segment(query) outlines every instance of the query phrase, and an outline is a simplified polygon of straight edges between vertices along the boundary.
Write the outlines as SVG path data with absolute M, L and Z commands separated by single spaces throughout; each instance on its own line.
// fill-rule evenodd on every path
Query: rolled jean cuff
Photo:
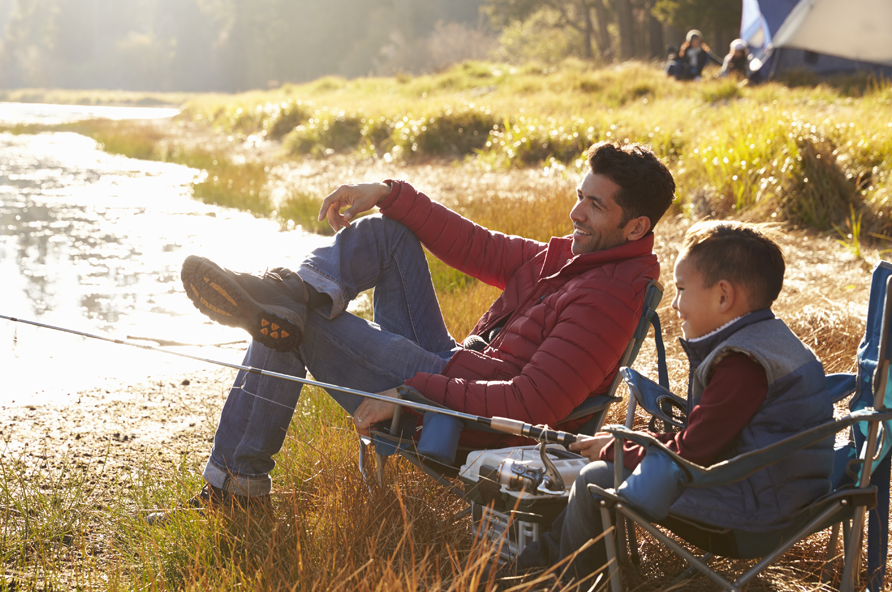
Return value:
M 318 270 L 304 263 L 298 270 L 297 274 L 303 281 L 311 286 L 318 292 L 327 294 L 333 302 L 329 319 L 335 318 L 346 310 L 348 301 L 341 286 L 333 279 L 328 277 Z
M 204 479 L 213 486 L 237 495 L 254 497 L 270 495 L 272 481 L 269 475 L 260 475 L 249 477 L 231 474 L 217 466 L 209 459 L 203 473 Z

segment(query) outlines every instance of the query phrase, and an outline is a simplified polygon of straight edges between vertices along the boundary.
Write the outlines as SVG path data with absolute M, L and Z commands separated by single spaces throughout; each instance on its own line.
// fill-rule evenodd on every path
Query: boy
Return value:
M 671 305 L 682 322 L 682 345 L 690 361 L 687 427 L 677 434 L 661 434 L 657 437 L 686 460 L 706 466 L 770 444 L 832 419 L 832 404 L 821 364 L 812 353 L 769 308 L 781 290 L 785 266 L 780 247 L 755 227 L 735 222 L 703 222 L 690 227 L 675 265 L 676 295 Z M 685 490 L 671 507 L 672 514 L 723 527 L 762 532 L 786 525 L 797 510 L 829 491 L 832 465 L 832 440 L 800 451 L 742 481 L 726 486 Z M 570 448 L 593 461 L 578 475 L 566 510 L 557 518 L 550 532 L 524 550 L 516 562 L 521 570 L 552 565 L 567 557 L 602 532 L 598 502 L 586 489 L 590 482 L 605 488 L 613 488 L 613 439 L 605 433 L 572 444 Z M 581 580 L 607 563 L 603 543 L 596 543 L 577 555 L 568 573 Z M 645 452 L 637 445 L 625 443 L 623 460 L 626 477 L 641 462 Z

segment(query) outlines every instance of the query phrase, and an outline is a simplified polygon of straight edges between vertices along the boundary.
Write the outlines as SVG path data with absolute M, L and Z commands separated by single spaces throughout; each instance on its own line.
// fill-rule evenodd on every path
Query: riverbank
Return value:
M 850 91 L 830 88 L 794 89 L 772 85 L 751 89 L 723 81 L 681 86 L 637 66 L 588 73 L 569 65 L 567 70 L 512 73 L 490 65 L 462 67 L 434 77 L 347 82 L 334 79 L 237 97 L 203 97 L 181 118 L 167 123 L 84 123 L 64 128 L 90 135 L 112 152 L 188 164 L 206 172 L 192 186 L 196 197 L 277 218 L 283 226 L 324 230 L 311 224 L 322 197 L 341 182 L 403 177 L 447 206 L 492 229 L 542 240 L 567 233 L 579 167 L 573 158 L 523 161 L 529 166 L 516 167 L 499 156 L 511 142 L 489 151 L 444 155 L 362 151 L 363 144 L 336 150 L 321 133 L 307 154 L 288 152 L 285 135 L 302 133 L 281 102 L 312 100 L 320 122 L 340 121 L 335 113 L 378 109 L 388 125 L 397 111 L 434 113 L 448 102 L 492 100 L 499 116 L 538 106 L 542 131 L 551 138 L 552 123 L 541 119 L 550 108 L 556 130 L 581 109 L 590 110 L 605 126 L 572 142 L 604 138 L 643 140 L 656 146 L 680 179 L 679 204 L 657 227 L 656 247 L 667 292 L 659 309 L 669 357 L 672 390 L 683 392 L 688 371 L 678 341 L 680 328 L 671 308 L 671 271 L 681 236 L 694 219 L 709 215 L 783 221 L 779 239 L 787 254 L 787 281 L 775 311 L 821 358 L 828 372 L 852 371 L 855 351 L 863 330 L 870 266 L 883 256 L 884 239 L 867 235 L 884 206 L 864 210 L 887 186 L 885 109 L 890 87 Z M 148 528 L 141 519 L 147 510 L 178 505 L 201 488 L 201 472 L 231 374 L 210 372 L 82 395 L 81 401 L 53 409 L 0 410 L 1 437 L 11 443 L 0 461 L 0 553 L 7 582 L 19 589 L 151 589 L 449 590 L 494 589 L 480 578 L 490 554 L 475 544 L 468 517 L 457 517 L 461 504 L 405 463 L 389 462 L 387 488 L 368 487 L 356 470 L 357 437 L 344 413 L 322 392 L 309 388 L 300 401 L 274 472 L 273 515 L 259 518 L 185 515 L 166 527 Z M 463 337 L 499 293 L 432 260 L 433 277 L 450 333 Z M 826 535 L 818 535 L 796 547 L 748 589 L 781 591 L 818 590 Z M 645 581 L 627 580 L 629 590 L 665 590 L 682 567 L 645 536 L 640 537 Z M 827 186 L 857 188 L 831 204 L 836 217 L 825 229 L 789 216 L 807 196 L 826 196 Z M 653 376 L 656 358 L 649 341 L 635 366 Z M 698 576 L 685 583 L 688 590 L 711 590 L 711 583 Z M 848 171 L 864 171 L 867 162 L 874 162 L 870 178 L 850 179 Z M 785 206 L 770 198 L 799 187 Z M 725 561 L 723 570 L 740 573 L 746 563 Z M 610 422 L 623 422 L 625 406 L 613 408 Z M 516 590 L 549 589 L 550 585 L 530 583 Z M 499 134 L 520 125 L 515 119 L 503 125 Z M 870 141 L 866 147 L 853 141 L 861 134 Z M 759 138 L 749 150 L 748 132 Z
M 852 77 L 808 87 L 771 82 L 752 87 L 728 78 L 691 83 L 673 81 L 652 65 L 632 62 L 594 70 L 584 62 L 570 60 L 551 67 L 468 62 L 434 75 L 346 80 L 330 77 L 304 84 L 231 95 L 198 95 L 184 102 L 182 116 L 166 123 L 92 121 L 63 127 L 93 137 L 111 153 L 184 164 L 207 172 L 193 187 L 197 199 L 243 209 L 317 232 L 328 232 L 314 217 L 315 190 L 279 182 L 284 170 L 335 167 L 401 166 L 460 162 L 478 173 L 532 169 L 567 178 L 582 170 L 581 151 L 601 140 L 647 143 L 670 166 L 678 185 L 675 212 L 691 217 L 738 217 L 784 223 L 839 235 L 856 254 L 862 242 L 891 240 L 892 225 L 892 82 Z M 22 134 L 40 130 L 39 126 L 9 128 Z
M 110 90 L 80 90 L 31 88 L 33 89 L 12 89 L 0 90 L 0 101 L 7 102 L 30 103 L 39 103 L 63 105 L 121 106 L 136 107 L 180 107 L 186 102 L 196 97 L 196 93 L 177 93 L 149 92 Z
M 148 528 L 141 520 L 148 510 L 176 506 L 201 488 L 201 473 L 232 373 L 203 370 L 130 387 L 87 391 L 65 406 L 0 409 L 0 436 L 8 444 L 0 459 L 0 537 L 7 580 L 22 589 L 171 589 L 196 590 L 242 586 L 250 589 L 373 590 L 369 582 L 385 582 L 393 590 L 437 589 L 442 590 L 491 589 L 477 586 L 488 552 L 475 546 L 469 519 L 456 517 L 462 505 L 406 463 L 389 462 L 387 487 L 369 489 L 359 475 L 356 462 L 357 439 L 348 418 L 322 391 L 305 389 L 274 473 L 274 514 L 268 519 L 185 516 L 166 527 Z M 787 281 L 775 311 L 819 354 L 828 372 L 851 371 L 866 309 L 869 275 L 860 261 L 829 238 L 789 229 L 780 238 L 788 259 Z M 401 174 L 422 186 L 433 179 L 438 199 L 475 217 L 488 218 L 480 201 L 465 201 L 468 182 L 485 192 L 507 185 L 526 193 L 526 204 L 518 201 L 494 205 L 504 228 L 522 226 L 524 204 L 534 211 L 559 210 L 563 219 L 573 198 L 570 182 L 530 178 L 525 185 L 516 171 L 470 181 L 459 168 L 403 167 Z M 753 590 L 817 590 L 826 536 L 819 535 L 799 545 L 754 585 Z M 495 295 L 493 289 L 459 281 L 434 267 L 438 293 L 451 332 L 463 336 Z M 663 590 L 683 566 L 668 559 L 651 538 L 640 537 L 647 582 L 627 582 L 636 590 Z M 677 339 L 681 331 L 669 306 L 671 287 L 659 309 L 667 345 L 672 389 L 682 392 L 688 372 Z M 662 282 L 671 286 L 671 264 L 689 220 L 678 216 L 664 220 L 657 230 L 656 252 L 663 263 Z M 643 348 L 635 367 L 654 375 L 656 359 L 651 342 Z M 709 590 L 709 582 L 694 577 L 688 590 Z M 625 405 L 616 405 L 609 422 L 623 422 Z M 726 562 L 728 572 L 740 571 L 746 562 Z M 864 250 L 868 259 L 878 258 L 878 251 Z M 521 589 L 550 589 L 532 584 Z

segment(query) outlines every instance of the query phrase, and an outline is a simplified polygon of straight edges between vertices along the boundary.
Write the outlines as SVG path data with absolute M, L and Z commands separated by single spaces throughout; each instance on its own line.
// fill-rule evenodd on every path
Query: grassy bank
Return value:
M 684 83 L 667 79 L 657 68 L 637 62 L 594 71 L 584 62 L 569 61 L 552 68 L 471 62 L 431 76 L 345 80 L 336 78 L 237 95 L 199 95 L 185 102 L 183 116 L 173 126 L 138 123 L 85 122 L 72 127 L 94 137 L 111 152 L 182 163 L 207 171 L 194 192 L 199 199 L 250 210 L 325 233 L 325 227 L 315 222 L 315 195 L 290 187 L 282 198 L 272 199 L 271 169 L 311 159 L 349 158 L 356 161 L 403 165 L 430 162 L 468 162 L 483 171 L 535 168 L 568 176 L 581 170 L 580 154 L 589 144 L 604 140 L 647 143 L 668 163 L 678 183 L 677 211 L 696 218 L 706 215 L 777 221 L 840 234 L 857 250 L 859 240 L 886 240 L 892 230 L 892 84 L 863 79 L 849 79 L 818 85 L 772 83 L 750 87 L 729 79 Z
M 579 154 L 592 143 L 603 140 L 645 142 L 670 164 L 678 182 L 679 208 L 695 214 L 741 215 L 785 221 L 827 231 L 845 222 L 852 209 L 863 215 L 865 233 L 889 234 L 892 154 L 892 85 L 867 80 L 838 82 L 836 86 L 790 86 L 776 82 L 749 88 L 729 79 L 690 84 L 670 80 L 654 67 L 634 63 L 595 71 L 582 62 L 567 62 L 553 69 L 469 62 L 433 76 L 349 80 L 327 78 L 313 83 L 232 97 L 203 96 L 186 103 L 185 116 L 208 123 L 222 133 L 280 140 L 285 155 L 321 157 L 348 152 L 359 157 L 411 163 L 433 159 L 471 159 L 487 170 L 520 167 L 579 167 Z
M 270 516 L 183 516 L 164 527 L 147 527 L 141 519 L 149 509 L 174 506 L 201 488 L 201 472 L 207 451 L 160 464 L 151 450 L 134 459 L 129 472 L 108 472 L 97 481 L 101 465 L 82 467 L 63 464 L 53 472 L 23 458 L 0 463 L 0 550 L 8 586 L 18 590 L 100 589 L 197 590 L 242 588 L 249 590 L 450 590 L 496 590 L 494 582 L 482 581 L 484 564 L 493 556 L 474 539 L 469 518 L 458 516 L 461 505 L 406 463 L 389 462 L 386 488 L 363 482 L 357 467 L 357 440 L 349 420 L 328 396 L 316 389 L 307 389 L 299 404 L 274 471 L 273 512 Z M 781 238 L 789 261 L 786 287 L 775 310 L 820 356 L 828 372 L 850 371 L 861 332 L 869 277 L 858 263 L 830 240 L 792 229 Z M 545 239 L 561 230 L 573 201 L 572 180 L 548 180 L 513 170 L 482 176 L 476 187 L 485 194 L 509 187 L 502 195 L 484 200 L 466 197 L 466 169 L 444 168 L 434 176 L 428 167 L 409 167 L 406 176 L 424 176 L 442 188 L 438 196 L 446 204 L 495 229 Z M 499 292 L 456 275 L 437 263 L 433 274 L 447 325 L 452 335 L 464 336 Z M 799 544 L 747 590 L 781 591 L 824 590 L 819 582 L 827 539 L 826 532 Z M 644 572 L 627 576 L 627 589 L 644 592 L 668 589 L 684 565 L 671 559 L 648 535 L 638 534 Z M 660 309 L 668 351 L 673 391 L 683 392 L 688 368 L 677 340 L 680 325 L 669 307 L 671 289 Z M 688 221 L 678 215 L 658 227 L 656 251 L 663 265 L 662 282 L 671 282 L 671 264 Z M 655 355 L 649 342 L 642 350 L 637 367 L 653 375 Z M 715 589 L 709 581 L 697 576 L 684 584 L 684 590 L 705 591 Z M 741 573 L 751 562 L 719 562 L 725 574 Z M 522 584 L 512 590 L 559 590 L 543 582 Z M 615 405 L 609 422 L 622 423 L 626 405 Z M 197 426 L 210 438 L 214 426 Z
M 18 89 L 0 90 L 0 101 L 9 102 L 104 106 L 152 107 L 168 106 L 177 107 L 196 96 L 194 93 L 168 92 L 170 93 L 112 90 L 88 90 L 42 89 Z
M 775 311 L 818 353 L 828 372 L 850 371 L 861 331 L 869 278 L 857 259 L 834 242 L 834 223 L 846 233 L 846 221 L 862 216 L 862 239 L 885 230 L 890 152 L 890 87 L 847 88 L 766 86 L 746 89 L 724 81 L 685 85 L 665 80 L 659 73 L 640 65 L 594 72 L 570 62 L 552 71 L 471 63 L 431 77 L 349 81 L 327 79 L 306 85 L 231 97 L 199 97 L 187 105 L 187 116 L 170 124 L 87 122 L 63 128 L 92 136 L 110 152 L 180 163 L 205 171 L 195 187 L 197 197 L 302 224 L 315 215 L 323 192 L 338 181 L 368 174 L 398 174 L 434 192 L 438 200 L 489 228 L 542 240 L 567 231 L 579 150 L 597 138 L 645 140 L 666 158 L 679 181 L 679 206 L 657 229 L 657 249 L 667 287 L 679 240 L 692 218 L 708 213 L 790 221 L 795 225 L 826 229 L 827 234 L 788 227 L 782 239 L 788 258 L 787 284 Z M 357 438 L 344 414 L 323 392 L 308 388 L 299 404 L 274 471 L 273 514 L 254 518 L 185 516 L 164 527 L 148 528 L 141 519 L 148 509 L 175 505 L 200 489 L 204 453 L 160 464 L 150 454 L 134 460 L 131 472 L 95 478 L 102 468 L 34 464 L 33 457 L 6 459 L 0 463 L 0 553 L 5 571 L 0 590 L 95 589 L 197 590 L 238 588 L 261 590 L 494 590 L 493 582 L 481 581 L 483 567 L 492 554 L 473 539 L 469 518 L 458 516 L 460 504 L 404 463 L 390 462 L 387 488 L 368 487 L 356 470 Z M 465 336 L 499 292 L 434 263 L 433 275 L 448 328 L 457 337 Z M 826 533 L 798 545 L 747 590 L 819 590 Z M 683 567 L 644 534 L 639 536 L 644 572 L 627 580 L 627 590 L 666 590 Z M 669 290 L 660 309 L 674 390 L 683 393 L 687 373 Z M 303 167 L 314 171 L 311 181 L 273 197 L 285 172 Z M 635 366 L 654 375 L 655 357 L 647 343 Z M 697 576 L 683 585 L 685 590 L 714 590 L 707 580 Z M 726 574 L 741 573 L 751 562 L 720 562 Z M 859 255 L 875 261 L 882 253 L 867 244 Z M 526 583 L 513 590 L 558 589 L 548 584 Z M 614 407 L 609 422 L 623 422 L 625 405 Z

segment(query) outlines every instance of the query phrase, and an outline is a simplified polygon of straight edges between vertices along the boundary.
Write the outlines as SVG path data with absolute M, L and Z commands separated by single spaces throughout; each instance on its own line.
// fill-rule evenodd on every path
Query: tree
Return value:
M 635 54 L 634 31 L 634 18 L 631 0 L 615 0 L 617 7 L 619 31 L 620 49 L 620 57 L 623 59 L 631 59 Z
M 718 37 L 726 37 L 728 32 L 736 32 L 739 28 L 742 14 L 742 5 L 740 0 L 657 0 L 653 9 L 653 14 L 662 22 L 681 29 L 696 28 L 712 32 L 716 38 L 714 42 L 722 41 Z
M 597 44 L 600 57 L 607 59 L 613 55 L 612 46 L 608 30 L 608 12 L 602 0 L 486 0 L 482 9 L 489 19 L 492 26 L 498 29 L 504 29 L 510 24 L 526 20 L 545 11 L 553 15 L 552 24 L 555 28 L 576 32 L 581 38 L 581 56 L 591 60 L 594 56 L 593 44 Z
M 115 88 L 137 90 L 231 91 L 265 87 L 276 83 L 305 81 L 327 75 L 360 76 L 374 72 L 384 53 L 395 44 L 391 33 L 400 32 L 405 54 L 417 58 L 412 48 L 426 48 L 437 38 L 436 59 L 419 59 L 412 63 L 411 71 L 429 71 L 476 48 L 476 56 L 484 52 L 488 37 L 478 28 L 480 0 L 291 0 L 0 0 L 0 84 L 7 87 Z M 448 28 L 449 22 L 463 25 Z

